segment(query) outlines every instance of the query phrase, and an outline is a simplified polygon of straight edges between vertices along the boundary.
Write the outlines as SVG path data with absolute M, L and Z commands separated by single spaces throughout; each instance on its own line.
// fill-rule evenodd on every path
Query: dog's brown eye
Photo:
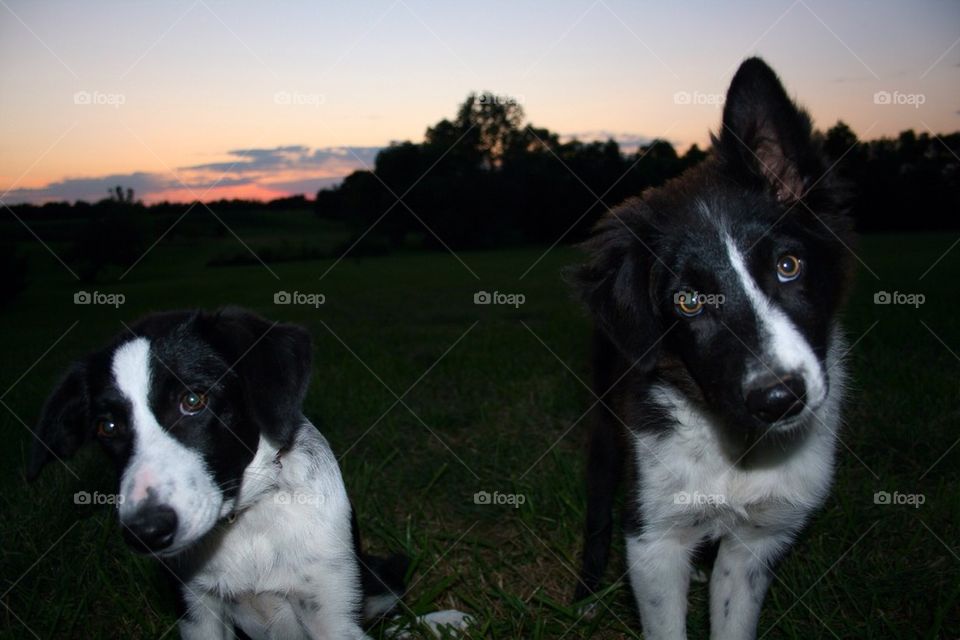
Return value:
M 96 422 L 96 432 L 98 437 L 108 439 L 112 438 L 118 435 L 120 430 L 117 424 L 107 417 L 101 417 Z
M 777 260 L 777 269 L 778 279 L 782 282 L 788 282 L 794 280 L 800 275 L 802 264 L 800 260 L 795 256 L 788 254 L 784 254 Z
M 182 414 L 187 415 L 194 415 L 202 411 L 206 406 L 207 402 L 207 398 L 206 394 L 200 394 L 188 391 L 183 394 L 180 399 L 179 408 Z
M 686 317 L 693 317 L 699 315 L 702 311 L 704 306 L 702 298 L 694 293 L 686 292 L 681 292 L 676 294 L 675 299 L 676 308 L 680 314 Z

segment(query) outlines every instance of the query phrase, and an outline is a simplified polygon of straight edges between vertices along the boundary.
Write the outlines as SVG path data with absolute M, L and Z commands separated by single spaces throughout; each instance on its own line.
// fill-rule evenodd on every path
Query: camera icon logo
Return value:
M 290 293 L 286 291 L 279 291 L 274 294 L 274 304 L 280 304 L 287 305 L 292 303 L 292 297 Z
M 692 96 L 690 92 L 684 91 L 679 91 L 673 94 L 673 102 L 678 105 L 687 105 L 691 104 L 692 100 Z
M 883 305 L 888 305 L 892 303 L 892 297 L 890 293 L 885 291 L 879 291 L 874 293 L 874 304 Z
M 474 494 L 474 503 L 478 505 L 487 505 L 491 504 L 491 494 L 486 491 L 479 491 Z
M 79 491 L 74 494 L 74 504 L 79 505 L 91 505 L 91 493 L 84 491 Z
M 874 503 L 880 505 L 886 505 L 891 504 L 891 494 L 886 491 L 880 491 L 874 493 Z
M 887 91 L 879 91 L 874 94 L 873 98 L 874 104 L 881 105 L 888 105 L 892 103 L 892 94 Z
M 92 303 L 92 297 L 90 293 L 86 291 L 79 291 L 74 293 L 74 304 L 83 305 L 88 305 Z
M 483 305 L 488 305 L 492 303 L 492 297 L 490 293 L 486 291 L 479 291 L 474 294 L 473 301 L 474 299 L 474 304 Z

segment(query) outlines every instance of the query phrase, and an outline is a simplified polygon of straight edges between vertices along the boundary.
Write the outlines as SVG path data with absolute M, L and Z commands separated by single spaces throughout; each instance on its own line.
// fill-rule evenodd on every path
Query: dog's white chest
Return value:
M 349 501 L 337 467 L 324 459 L 333 456 L 325 442 L 315 431 L 305 431 L 311 449 L 306 450 L 303 442 L 278 463 L 275 450 L 262 442 L 255 458 L 245 474 L 236 519 L 224 524 L 208 541 L 209 552 L 193 580 L 200 588 L 228 597 L 249 593 L 296 591 L 303 581 L 303 575 L 330 562 L 348 565 L 353 553 Z
M 745 470 L 726 454 L 720 442 L 717 429 L 676 392 L 670 389 L 657 389 L 657 393 L 664 402 L 668 402 L 677 425 L 675 430 L 667 434 L 639 434 L 634 437 L 637 462 L 640 502 L 645 522 L 689 526 L 717 535 L 722 532 L 722 527 L 743 520 L 773 524 L 792 517 L 802 517 L 822 504 L 829 490 L 833 470 L 836 416 L 820 416 L 824 423 L 816 428 L 796 448 L 776 464 Z
M 295 556 L 294 550 L 303 547 L 300 531 L 306 519 L 303 515 L 278 508 L 268 500 L 257 504 L 241 514 L 235 522 L 223 525 L 222 529 L 213 539 L 217 546 L 195 579 L 204 589 L 231 597 L 239 593 L 271 591 L 289 587 Z M 277 522 L 286 523 L 286 527 L 276 527 Z

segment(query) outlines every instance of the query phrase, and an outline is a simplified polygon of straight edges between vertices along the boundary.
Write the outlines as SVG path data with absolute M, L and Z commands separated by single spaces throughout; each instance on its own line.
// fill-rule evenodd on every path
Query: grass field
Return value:
M 303 323 L 314 335 L 315 370 L 306 410 L 337 450 L 368 544 L 376 550 L 402 550 L 415 559 L 408 608 L 418 613 L 451 606 L 472 612 L 478 622 L 473 638 L 639 638 L 618 543 L 603 598 L 592 621 L 570 606 L 583 514 L 582 464 L 586 430 L 588 321 L 566 292 L 558 272 L 577 258 L 573 249 L 555 248 L 521 279 L 546 248 L 459 254 L 405 254 L 340 262 L 321 280 L 333 261 L 288 263 L 218 268 L 204 266 L 211 256 L 244 250 L 230 233 L 220 239 L 163 241 L 122 282 L 82 288 L 41 245 L 28 245 L 32 284 L 0 318 L 2 473 L 0 520 L 0 636 L 7 638 L 177 638 L 172 604 L 157 566 L 124 549 L 111 507 L 75 506 L 72 495 L 80 490 L 111 492 L 112 471 L 94 447 L 68 463 L 78 477 L 56 464 L 31 486 L 22 477 L 33 425 L 46 394 L 68 361 L 93 349 L 142 314 L 155 310 L 240 304 L 274 319 Z M 759 630 L 767 638 L 959 638 L 960 626 L 960 320 L 955 301 L 960 273 L 960 246 L 918 279 L 954 242 L 952 235 L 865 238 L 858 252 L 864 263 L 846 315 L 855 391 L 848 405 L 836 486 L 826 505 L 783 566 L 767 600 Z M 706 588 L 696 584 L 691 592 L 690 638 L 707 636 Z M 126 295 L 121 308 L 73 305 L 73 294 L 81 288 Z M 874 305 L 878 290 L 924 293 L 927 302 L 919 307 Z M 274 292 L 324 293 L 327 303 L 320 307 L 274 305 Z M 521 307 L 473 305 L 476 290 L 525 294 Z M 923 495 L 923 505 L 876 504 L 874 496 L 881 491 Z M 523 495 L 522 506 L 475 504 L 475 492 Z

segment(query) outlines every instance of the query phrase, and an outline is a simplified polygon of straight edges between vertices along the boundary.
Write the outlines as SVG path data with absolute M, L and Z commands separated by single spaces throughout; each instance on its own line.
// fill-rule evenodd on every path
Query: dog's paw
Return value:
M 449 638 L 461 635 L 457 632 L 467 629 L 473 622 L 473 618 L 468 614 L 452 609 L 433 612 L 417 617 L 413 626 L 415 629 L 430 633 L 433 638 Z M 407 640 L 417 637 L 404 624 L 404 627 L 395 626 L 388 630 L 388 636 L 395 640 Z
M 432 631 L 437 632 L 442 626 L 451 630 L 460 630 L 465 629 L 472 624 L 473 619 L 470 615 L 460 611 L 459 610 L 443 610 L 427 614 L 418 618 L 419 622 L 429 627 Z

